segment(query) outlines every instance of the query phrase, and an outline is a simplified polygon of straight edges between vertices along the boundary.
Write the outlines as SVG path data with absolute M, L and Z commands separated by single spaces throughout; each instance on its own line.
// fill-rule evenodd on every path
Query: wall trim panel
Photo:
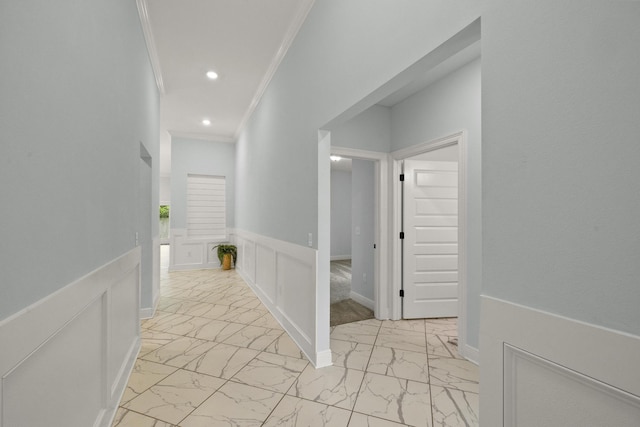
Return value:
M 554 425 L 592 427 L 598 427 L 606 425 L 635 427 L 640 419 L 640 399 L 621 390 L 515 347 L 505 344 L 504 349 L 504 390 L 505 401 L 504 426 L 535 427 L 541 425 Z
M 294 295 L 301 301 L 315 302 L 316 250 L 241 230 L 230 230 L 231 241 L 238 246 L 238 261 L 236 268 L 238 272 L 307 357 L 317 367 L 331 365 L 331 357 L 316 351 L 316 320 L 314 308 L 300 313 L 286 307 L 284 294 Z M 301 285 L 300 280 L 313 282 Z M 287 268 L 290 263 L 292 268 Z M 287 269 L 286 274 L 282 270 Z
M 255 283 L 259 285 L 269 303 L 275 305 L 277 295 L 276 272 L 276 253 L 273 248 L 258 244 L 256 244 L 256 262 Z
M 588 389 L 596 390 L 602 398 L 594 399 L 596 414 L 609 414 L 614 418 L 622 413 L 640 416 L 640 371 L 638 367 L 638 356 L 640 352 L 640 337 L 594 325 L 491 297 L 482 295 L 480 343 L 482 349 L 480 377 L 482 388 L 480 399 L 480 411 L 483 425 L 498 426 L 512 426 L 512 418 L 505 418 L 505 414 L 517 413 L 517 405 L 524 402 L 513 397 L 513 390 L 518 384 L 518 374 L 523 378 L 534 378 L 547 384 L 546 391 L 564 386 L 570 389 L 569 395 L 576 395 Z M 549 407 L 545 393 L 527 394 L 525 408 L 540 407 L 547 417 L 552 417 L 538 425 L 555 425 L 553 407 Z M 583 413 L 579 405 L 573 405 L 568 402 L 557 415 L 560 425 L 581 425 Z M 522 360 L 531 362 L 529 367 L 514 363 L 514 354 Z M 615 419 L 620 426 L 637 426 L 637 417 L 630 425 Z
M 0 322 L 0 427 L 8 427 L 28 423 L 29 427 L 50 426 L 52 418 L 61 425 L 83 427 L 87 425 L 110 426 L 140 346 L 139 312 L 141 248 L 137 247 L 132 250 L 8 318 Z M 77 407 L 77 402 L 85 402 L 87 395 L 93 396 L 92 403 L 81 407 L 76 411 L 58 411 L 59 408 Z M 48 396 L 49 403 L 46 407 L 38 404 L 39 396 Z M 39 371 L 52 372 L 51 376 L 34 376 Z M 64 387 L 64 393 L 60 393 L 60 387 Z
M 189 237 L 186 229 L 182 229 L 172 228 L 170 232 L 170 260 L 169 271 L 177 271 L 220 268 L 220 263 L 216 251 L 211 250 L 217 245 L 228 241 L 224 240 L 209 238 L 197 238 Z M 227 235 L 229 238 L 229 232 L 227 229 Z

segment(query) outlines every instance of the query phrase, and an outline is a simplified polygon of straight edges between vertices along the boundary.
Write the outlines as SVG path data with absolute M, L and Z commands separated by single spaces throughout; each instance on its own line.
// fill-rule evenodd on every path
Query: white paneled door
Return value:
M 403 208 L 404 230 L 403 253 L 403 318 L 421 318 L 457 317 L 458 311 L 458 162 L 444 161 L 404 160 L 404 187 Z

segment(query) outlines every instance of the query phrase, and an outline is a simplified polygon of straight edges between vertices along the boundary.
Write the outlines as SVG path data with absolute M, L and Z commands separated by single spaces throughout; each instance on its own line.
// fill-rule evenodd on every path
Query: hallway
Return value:
M 455 320 L 380 321 L 373 319 L 334 327 L 330 333 L 334 366 L 316 370 L 234 270 L 202 270 L 169 273 L 162 268 L 162 295 L 155 317 L 142 322 L 142 347 L 113 425 L 118 427 L 167 426 L 195 427 L 200 426 L 377 426 L 478 426 L 478 371 L 476 366 L 457 357 L 456 348 L 449 343 L 456 333 Z

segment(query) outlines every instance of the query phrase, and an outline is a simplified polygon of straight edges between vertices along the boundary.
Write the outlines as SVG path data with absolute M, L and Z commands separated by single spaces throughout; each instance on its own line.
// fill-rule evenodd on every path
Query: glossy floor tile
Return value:
M 141 322 L 141 349 L 113 423 L 112 427 L 284 426 L 319 427 L 478 426 L 479 367 L 459 357 L 455 343 L 457 336 L 456 319 L 436 319 L 395 321 L 371 319 L 330 328 L 333 366 L 316 370 L 294 342 L 235 271 L 207 270 L 168 273 L 166 267 L 161 270 L 162 295 L 154 317 Z M 166 248 L 163 246 L 162 258 L 167 261 Z

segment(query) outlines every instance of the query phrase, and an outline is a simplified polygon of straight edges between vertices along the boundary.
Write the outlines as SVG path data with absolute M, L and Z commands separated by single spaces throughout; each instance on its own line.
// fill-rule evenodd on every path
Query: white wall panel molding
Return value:
M 237 271 L 255 292 L 264 304 L 316 367 L 329 366 L 332 358 L 317 351 L 316 344 L 315 288 L 316 284 L 316 250 L 238 229 L 230 231 L 231 241 L 238 246 L 238 262 L 236 266 Z
M 480 342 L 482 348 L 481 359 L 481 375 L 482 393 L 480 403 L 483 425 L 499 426 L 574 425 L 593 427 L 603 425 L 636 426 L 640 417 L 640 372 L 637 367 L 640 350 L 640 337 L 582 322 L 483 295 Z
M 67 426 L 109 426 L 114 415 L 139 349 L 140 247 L 131 251 L 10 317 L 0 322 L 0 427 L 19 426 L 50 426 L 52 421 Z
M 256 243 L 256 260 L 255 264 L 256 268 L 255 275 L 255 283 L 260 285 L 260 288 L 268 302 L 269 303 L 275 306 L 277 294 L 276 275 L 276 250 L 273 248 L 265 244 Z
M 619 389 L 512 346 L 505 344 L 504 351 L 504 389 L 505 395 L 504 426 L 532 427 L 541 425 L 584 426 L 591 427 L 606 426 L 637 426 L 640 419 L 640 399 Z
M 211 269 L 220 267 L 220 263 L 217 257 L 217 253 L 213 248 L 220 243 L 227 241 L 225 240 L 206 238 L 197 238 L 189 237 L 186 229 L 179 229 L 171 229 L 170 244 L 171 249 L 169 271 L 207 269 Z

